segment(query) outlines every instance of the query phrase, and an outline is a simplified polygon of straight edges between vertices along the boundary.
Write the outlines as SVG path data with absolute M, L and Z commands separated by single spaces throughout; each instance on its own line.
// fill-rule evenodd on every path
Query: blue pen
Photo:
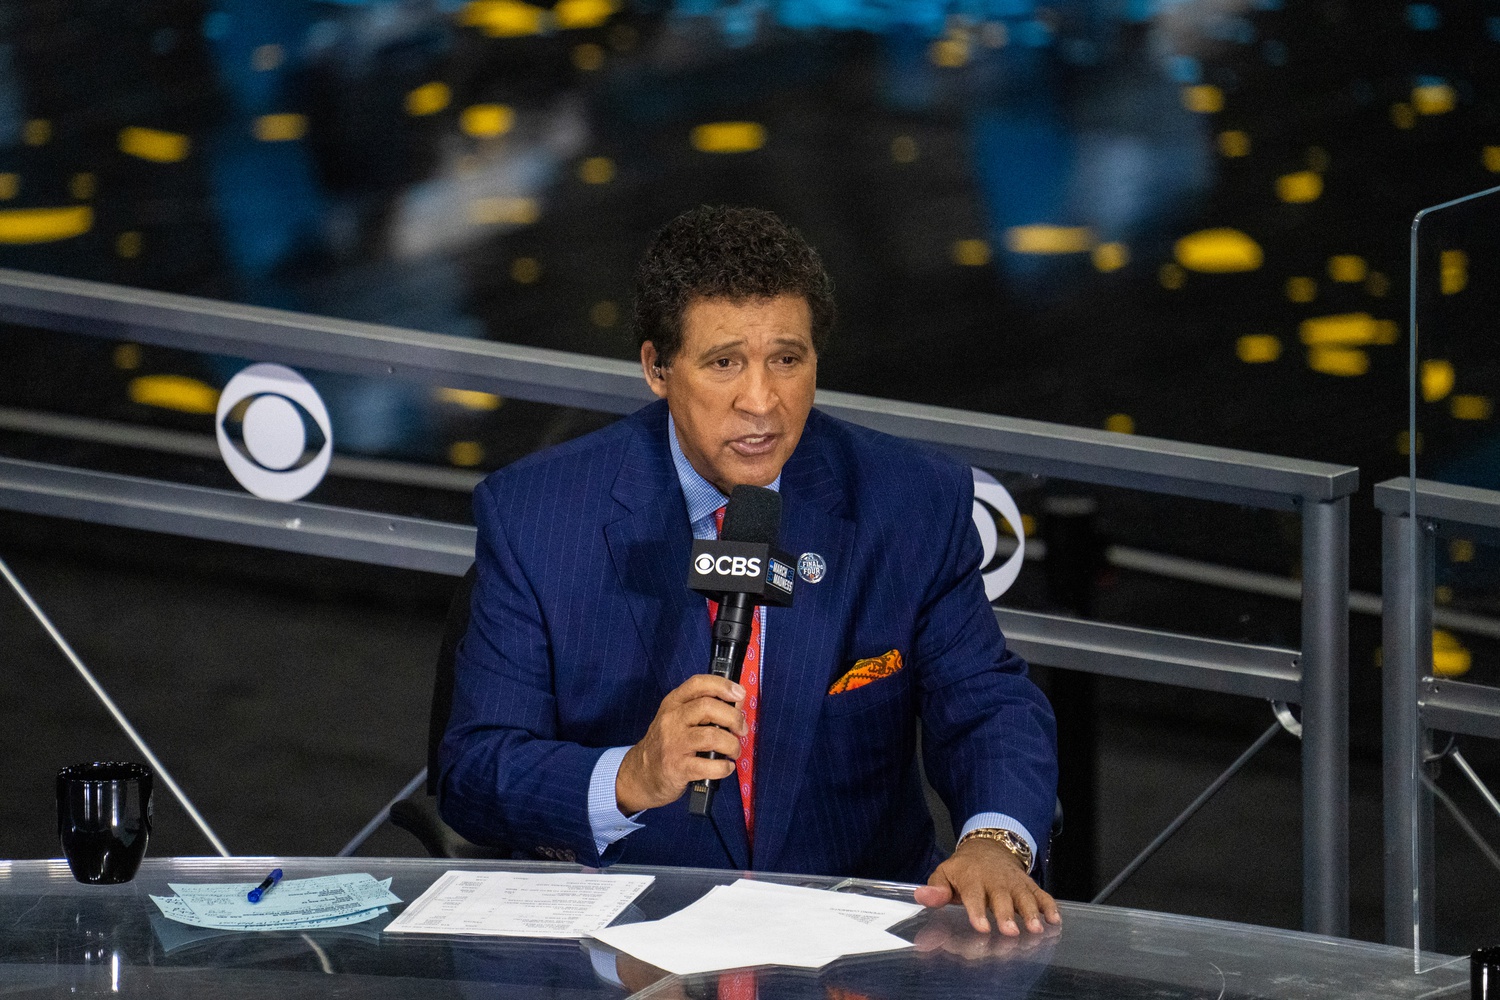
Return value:
M 284 877 L 281 868 L 273 869 L 261 884 L 248 892 L 247 898 L 250 903 L 258 903 L 266 892 L 276 885 Z

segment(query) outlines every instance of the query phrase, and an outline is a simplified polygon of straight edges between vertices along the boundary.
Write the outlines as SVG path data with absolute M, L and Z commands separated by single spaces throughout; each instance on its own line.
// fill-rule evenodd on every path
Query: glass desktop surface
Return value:
M 780 969 L 686 977 L 669 976 L 597 946 L 571 941 L 382 935 L 381 930 L 401 909 L 359 925 L 311 932 L 211 932 L 165 920 L 147 896 L 169 894 L 168 882 L 252 882 L 281 866 L 289 879 L 358 871 L 393 880 L 392 891 L 409 903 L 447 870 L 578 871 L 574 865 L 361 858 L 147 859 L 134 882 L 114 887 L 78 884 L 60 860 L 0 862 L 0 994 L 8 996 L 392 997 L 620 998 L 628 994 L 713 1000 L 723 996 L 882 1000 L 888 998 L 1111 998 L 1286 998 L 1341 996 L 1390 999 L 1459 994 L 1467 982 L 1467 962 L 1427 955 L 1422 975 L 1414 975 L 1411 951 L 1259 927 L 1085 904 L 1063 904 L 1063 928 L 1013 941 L 969 932 L 961 910 L 925 911 L 894 929 L 919 948 L 875 956 L 845 958 L 816 971 Z M 653 874 L 657 879 L 620 920 L 659 919 L 740 876 L 735 872 L 619 866 L 609 872 Z M 757 875 L 795 884 L 909 898 L 910 886 L 796 876 Z M 627 985 L 611 983 L 602 967 Z

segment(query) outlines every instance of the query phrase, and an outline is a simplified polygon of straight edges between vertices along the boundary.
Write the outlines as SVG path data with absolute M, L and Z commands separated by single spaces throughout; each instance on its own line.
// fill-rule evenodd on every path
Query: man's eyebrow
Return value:
M 699 353 L 698 360 L 707 360 L 731 348 L 743 347 L 747 339 L 742 336 L 735 338 L 729 339 L 710 346 Z M 811 346 L 806 338 L 789 334 L 776 337 L 771 341 L 771 345 L 777 349 L 794 348 L 801 350 L 806 350 Z
M 726 340 L 710 346 L 699 353 L 698 358 L 701 360 L 705 360 L 730 348 L 742 346 L 745 342 L 744 336 L 732 339 Z

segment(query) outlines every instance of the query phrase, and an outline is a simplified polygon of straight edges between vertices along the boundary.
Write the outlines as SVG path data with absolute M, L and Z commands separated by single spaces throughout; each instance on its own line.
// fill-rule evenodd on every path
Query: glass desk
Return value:
M 578 871 L 577 865 L 416 859 L 183 858 L 147 860 L 134 883 L 97 888 L 75 882 L 63 861 L 0 862 L 0 996 L 274 997 L 329 996 L 372 998 L 482 997 L 620 1000 L 628 994 L 687 1000 L 802 998 L 821 1000 L 884 1000 L 888 998 L 1106 998 L 1110 1000 L 1352 997 L 1421 999 L 1467 996 L 1468 961 L 1424 960 L 1425 974 L 1413 975 L 1410 951 L 1245 925 L 1083 904 L 1062 904 L 1063 927 L 1017 940 L 972 933 L 960 908 L 923 912 L 894 930 L 917 944 L 916 950 L 842 959 L 820 970 L 761 969 L 751 975 L 674 977 L 591 942 L 381 935 L 393 913 L 350 927 L 309 932 L 244 933 L 201 930 L 165 920 L 146 896 L 169 894 L 167 882 L 256 882 L 275 866 L 292 879 L 352 871 L 393 878 L 392 891 L 409 903 L 447 870 Z M 689 869 L 620 868 L 608 871 L 655 874 L 656 880 L 620 920 L 655 919 L 674 912 L 738 873 Z M 909 897 L 910 886 L 763 874 L 757 877 L 816 887 Z

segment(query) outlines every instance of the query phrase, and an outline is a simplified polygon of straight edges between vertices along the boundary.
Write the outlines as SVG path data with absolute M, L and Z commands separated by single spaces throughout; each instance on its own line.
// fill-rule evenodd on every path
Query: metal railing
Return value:
M 1492 804 L 1494 799 L 1453 748 L 1435 755 L 1431 731 L 1500 739 L 1500 688 L 1435 676 L 1432 645 L 1435 587 L 1435 538 L 1458 533 L 1470 540 L 1500 544 L 1500 491 L 1398 477 L 1374 487 L 1375 506 L 1382 512 L 1383 662 L 1383 757 L 1385 909 L 1386 942 L 1415 948 L 1421 928 L 1433 927 L 1433 852 L 1434 787 L 1430 770 L 1443 755 L 1451 758 Z
M 1302 514 L 1302 650 L 1298 652 L 1018 611 L 995 612 L 1014 649 L 1037 664 L 1295 703 L 1301 705 L 1304 928 L 1341 936 L 1348 931 L 1348 499 L 1359 483 L 1355 468 L 820 390 L 818 408 L 852 422 L 934 446 L 977 466 Z M 487 341 L 473 340 L 0 269 L 0 322 L 328 370 L 485 391 L 537 402 L 626 414 L 653 398 L 634 363 Z M 472 560 L 474 532 L 470 527 L 307 503 L 277 503 L 238 493 L 0 458 L 0 508 L 456 575 Z

